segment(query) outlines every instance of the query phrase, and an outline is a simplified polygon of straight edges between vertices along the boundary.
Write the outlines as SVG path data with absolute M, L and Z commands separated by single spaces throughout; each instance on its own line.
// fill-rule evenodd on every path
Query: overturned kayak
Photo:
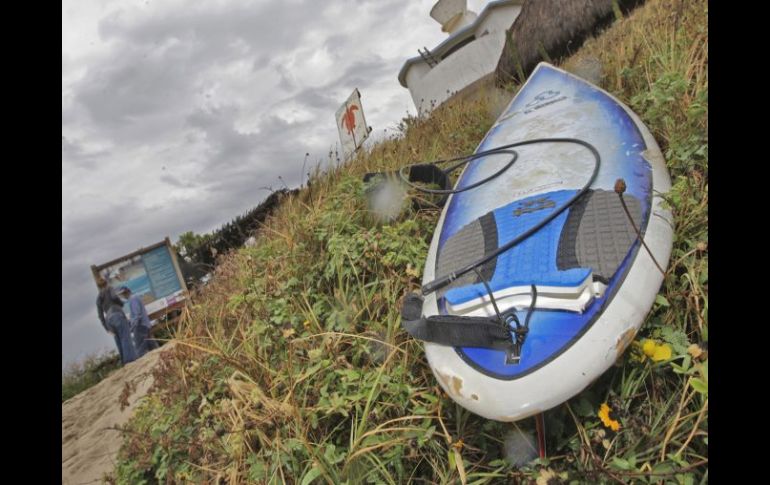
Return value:
M 663 208 L 661 195 L 670 189 L 670 179 L 660 150 L 648 129 L 633 112 L 608 93 L 560 69 L 541 63 L 492 127 L 461 174 L 440 216 L 425 265 L 421 297 L 411 296 L 404 305 L 402 322 L 411 335 L 424 341 L 427 359 L 440 385 L 458 404 L 490 420 L 513 421 L 543 412 L 573 397 L 608 369 L 631 342 L 655 300 L 672 247 L 673 229 L 669 212 Z

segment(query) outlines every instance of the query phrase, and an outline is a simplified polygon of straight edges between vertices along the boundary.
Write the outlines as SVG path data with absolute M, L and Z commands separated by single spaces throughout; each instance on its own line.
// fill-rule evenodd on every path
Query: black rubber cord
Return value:
M 624 199 L 623 194 L 626 189 L 626 183 L 622 178 L 616 180 L 615 187 L 615 191 L 618 195 L 623 209 L 629 222 L 636 234 L 638 239 L 651 258 L 657 268 L 665 279 L 666 271 L 661 266 L 645 242 L 638 227 L 636 225 Z
M 573 197 L 534 226 L 496 250 L 450 274 L 432 281 L 422 286 L 421 290 L 423 295 L 427 295 L 451 283 L 461 276 L 494 259 L 504 252 L 512 248 L 538 231 L 568 208 L 587 192 L 597 177 L 601 164 L 601 157 L 597 149 L 590 143 L 574 138 L 540 138 L 503 145 L 492 149 L 466 156 L 443 160 L 439 160 L 433 163 L 444 163 L 462 160 L 462 162 L 454 165 L 444 171 L 447 173 L 480 157 L 489 155 L 505 153 L 513 155 L 511 159 L 504 167 L 485 179 L 462 189 L 444 190 L 426 189 L 411 183 L 404 177 L 403 170 L 412 166 L 403 167 L 398 173 L 404 182 L 420 191 L 435 194 L 455 194 L 475 188 L 497 177 L 509 169 L 518 160 L 518 152 L 509 149 L 515 147 L 543 143 L 571 143 L 580 145 L 588 149 L 595 158 L 595 164 L 591 176 L 583 187 Z
M 537 289 L 535 285 L 531 285 L 532 298 L 528 314 L 526 315 L 524 326 L 528 332 L 530 320 L 534 311 L 536 306 L 537 296 Z
M 434 161 L 433 164 L 443 163 L 460 160 L 462 161 L 444 170 L 447 175 L 461 166 L 465 165 L 471 161 L 482 156 L 500 154 L 506 153 L 512 155 L 511 159 L 506 165 L 496 172 L 488 177 L 469 186 L 461 189 L 452 189 L 448 190 L 442 189 L 430 189 L 418 186 L 410 181 L 408 176 L 404 175 L 403 170 L 419 164 L 408 165 L 401 168 L 398 173 L 401 179 L 408 185 L 422 192 L 431 194 L 446 195 L 458 193 L 473 189 L 486 183 L 497 177 L 506 171 L 515 163 L 518 158 L 518 153 L 513 150 L 505 150 L 500 147 L 495 149 L 466 156 L 443 160 Z

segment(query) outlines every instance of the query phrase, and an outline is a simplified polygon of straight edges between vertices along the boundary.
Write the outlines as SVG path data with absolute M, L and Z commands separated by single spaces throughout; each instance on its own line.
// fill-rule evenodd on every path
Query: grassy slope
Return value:
M 257 247 L 244 249 L 225 260 L 212 284 L 192 307 L 176 337 L 185 345 L 157 367 L 155 391 L 130 424 L 115 477 L 121 483 L 254 482 L 403 483 L 409 481 L 486 483 L 536 479 L 557 473 L 562 480 L 581 482 L 651 482 L 693 483 L 707 481 L 707 351 L 695 359 L 688 354 L 688 345 L 708 341 L 707 158 L 707 7 L 705 1 L 653 0 L 588 43 L 563 65 L 569 67 L 580 57 L 598 58 L 604 66 L 604 87 L 629 104 L 652 129 L 668 161 L 674 188 L 668 197 L 676 222 L 676 238 L 670 269 L 657 302 L 638 336 L 666 342 L 674 351 L 670 361 L 643 360 L 637 344 L 595 384 L 569 402 L 546 413 L 550 459 L 518 470 L 502 461 L 502 438 L 512 425 L 486 421 L 457 406 L 441 392 L 426 363 L 421 346 L 399 328 L 398 308 L 402 295 L 417 286 L 438 212 L 408 210 L 393 224 L 376 223 L 365 209 L 361 175 L 368 171 L 395 168 L 409 163 L 471 152 L 493 122 L 489 107 L 480 101 L 444 107 L 427 120 L 411 120 L 400 138 L 386 141 L 332 173 L 315 175 L 311 187 L 289 201 L 267 222 Z M 621 426 L 617 434 L 606 429 L 596 415 L 602 402 L 608 402 Z

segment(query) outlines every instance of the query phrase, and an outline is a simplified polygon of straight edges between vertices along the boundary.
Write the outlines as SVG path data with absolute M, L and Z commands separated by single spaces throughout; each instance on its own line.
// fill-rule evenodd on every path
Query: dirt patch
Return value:
M 170 343 L 149 353 L 137 360 L 116 371 L 96 385 L 62 403 L 62 484 L 69 485 L 92 484 L 101 483 L 103 475 L 113 471 L 117 454 L 122 442 L 122 436 L 119 431 L 112 429 L 123 425 L 128 421 L 141 398 L 145 396 L 153 381 L 151 371 L 156 364 L 161 353 L 170 349 L 174 344 Z M 130 389 L 129 394 L 124 393 L 125 389 Z

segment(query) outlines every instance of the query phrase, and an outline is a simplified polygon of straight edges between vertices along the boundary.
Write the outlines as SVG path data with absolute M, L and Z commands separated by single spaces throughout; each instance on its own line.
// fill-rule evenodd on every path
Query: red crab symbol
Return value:
M 348 107 L 342 117 L 342 123 L 347 130 L 351 137 L 356 126 L 354 111 L 359 109 L 357 105 L 353 105 Z

